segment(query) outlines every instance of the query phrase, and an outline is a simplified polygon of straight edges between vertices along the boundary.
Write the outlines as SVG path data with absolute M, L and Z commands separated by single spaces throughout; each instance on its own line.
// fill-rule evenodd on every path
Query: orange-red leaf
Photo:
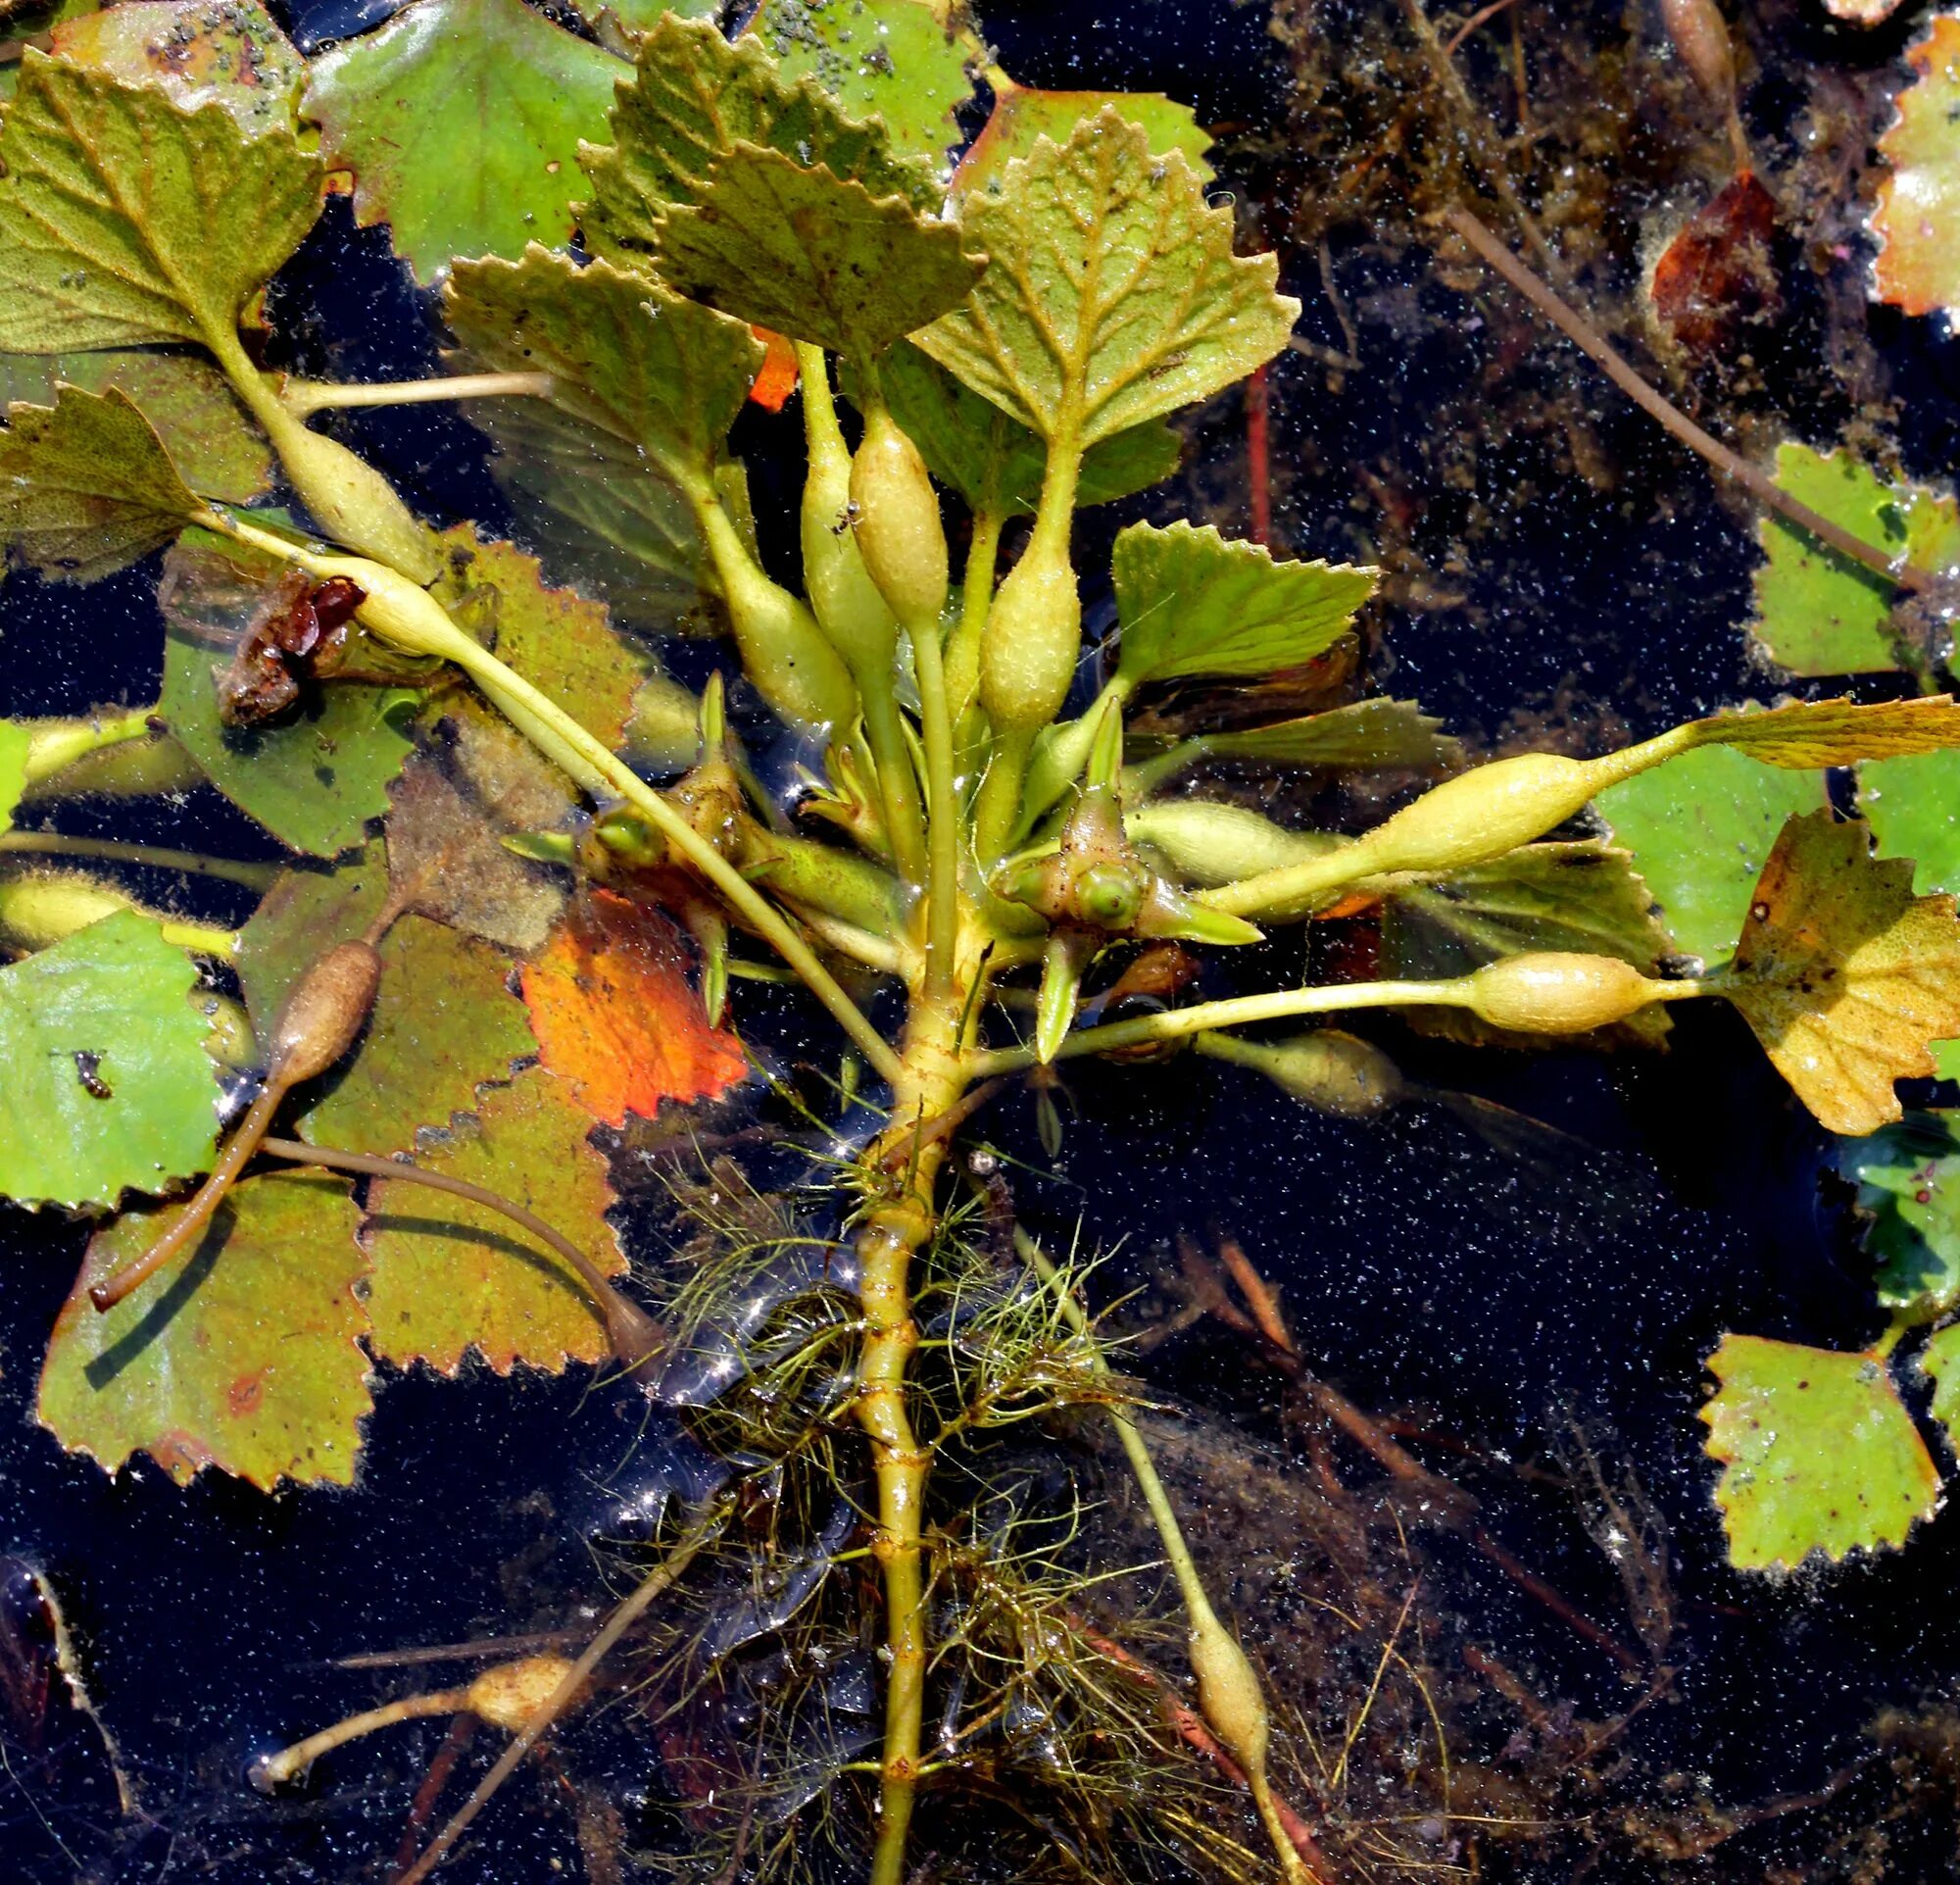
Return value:
M 652 909 L 602 891 L 576 904 L 537 960 L 525 966 L 521 985 L 545 1066 L 565 1079 L 584 1108 L 608 1124 L 622 1125 L 628 1112 L 655 1117 L 662 1101 L 692 1102 L 715 1097 L 747 1075 L 748 1063 L 734 1035 L 709 1026 L 699 997 L 686 979 L 686 947 L 677 926 Z
M 799 366 L 793 343 L 788 338 L 759 325 L 754 330 L 758 338 L 765 344 L 766 352 L 762 367 L 748 391 L 750 401 L 772 413 L 779 412 L 798 383 Z

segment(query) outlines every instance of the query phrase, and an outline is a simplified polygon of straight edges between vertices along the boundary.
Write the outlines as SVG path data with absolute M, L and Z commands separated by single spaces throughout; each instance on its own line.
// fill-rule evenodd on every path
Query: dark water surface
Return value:
M 1490 1457 L 1527 1458 L 1572 1422 L 1637 1475 L 1670 1529 L 1679 1619 L 1677 1697 L 1642 1722 L 1640 1760 L 1738 1807 L 1818 1788 L 1860 1754 L 1877 1709 L 1951 1700 L 1960 1677 L 1960 1531 L 1941 1517 L 1893 1558 L 1771 1584 L 1725 1571 L 1696 1420 L 1702 1359 L 1724 1327 L 1842 1345 L 1874 1327 L 1843 1196 L 1821 1178 L 1827 1145 L 1728 1013 L 1691 1011 L 1658 1060 L 1478 1055 L 1385 1026 L 1374 1033 L 1422 1088 L 1493 1100 L 1562 1133 L 1496 1138 L 1460 1105 L 1419 1100 L 1370 1127 L 1319 1117 L 1207 1062 L 1071 1074 L 1060 1159 L 1041 1152 L 1031 1101 L 1013 1094 L 984 1117 L 1036 1230 L 1120 1248 L 1110 1286 L 1149 1284 L 1177 1237 L 1234 1234 L 1283 1293 L 1305 1360 L 1364 1407 L 1406 1411 Z M 340 1655 L 575 1625 L 605 1600 L 585 1540 L 677 1464 L 635 1392 L 586 1379 L 384 1377 L 357 1491 L 260 1495 L 210 1475 L 183 1491 L 142 1463 L 112 1481 L 35 1427 L 31 1401 L 42 1342 L 78 1261 L 82 1228 L 12 1212 L 0 1218 L 0 1546 L 39 1565 L 62 1591 L 145 1815 L 119 1823 L 80 1722 L 43 1753 L 0 1741 L 0 1872 L 27 1882 L 380 1878 L 442 1724 L 403 1730 L 333 1758 L 310 1792 L 264 1802 L 241 1783 L 247 1758 L 402 1688 L 401 1677 L 330 1669 Z M 1383 556 L 1393 577 L 1369 657 L 1384 688 L 1419 699 L 1475 746 L 1588 743 L 1774 691 L 1747 664 L 1748 520 L 1573 357 L 1541 341 L 1491 390 L 1502 345 L 1489 295 L 1441 277 L 1407 200 L 1323 217 L 1288 195 L 1322 174 L 1288 114 L 1296 69 L 1260 8 L 1214 0 L 1053 0 L 986 10 L 1004 66 L 1031 83 L 1169 89 L 1224 126 L 1219 178 L 1281 252 L 1310 341 L 1359 356 L 1346 372 L 1295 353 L 1272 372 L 1274 535 L 1296 555 Z M 426 304 L 338 198 L 271 297 L 280 342 L 307 373 L 397 378 L 436 367 Z M 61 713 L 153 693 L 161 643 L 148 568 L 77 594 L 9 578 L 0 705 L 10 714 Z M 1795 162 L 1794 122 L 1828 88 L 1851 114 L 1901 39 L 1853 45 L 1807 9 L 1767 0 L 1742 23 L 1762 69 L 1748 97 L 1765 173 Z M 1439 1601 L 1544 1694 L 1599 1714 L 1626 1705 L 1614 1665 L 1472 1555 L 1441 1552 Z M 455 416 L 412 408 L 344 424 L 430 517 L 511 527 L 476 435 Z M 1642 225 L 1708 182 L 1703 131 L 1671 163 L 1660 107 L 1592 225 L 1583 284 L 1610 312 L 1631 291 Z M 1618 1583 L 1562 1502 L 1494 1469 L 1477 1477 L 1493 1529 L 1580 1607 L 1611 1622 Z M 581 1865 L 565 1797 L 551 1776 L 513 1787 L 446 1876 L 482 1885 L 528 1885 Z M 1706 376 L 1689 389 L 1737 425 L 1832 422 L 1817 375 L 1831 289 L 1796 269 L 1784 351 L 1765 338 L 1762 388 L 1736 394 Z M 1134 501 L 1084 529 L 1086 571 L 1128 517 L 1198 514 L 1245 525 L 1245 410 L 1236 392 L 1197 416 L 1185 490 Z M 1952 342 L 1879 314 L 1870 365 L 1908 403 L 1904 436 L 1922 471 L 1943 471 L 1960 430 Z M 1262 1446 L 1287 1447 L 1271 1385 L 1201 1330 L 1152 1352 L 1152 1378 Z M 115 834 L 266 856 L 266 839 L 205 791 L 187 812 L 115 813 Z M 1807 1877 L 1826 1831 L 1798 1812 L 1737 1836 L 1723 1877 Z M 653 1783 L 616 1719 L 573 1730 L 559 1758 L 630 1802 Z M 1391 0 L 1282 8 L 1289 23 L 1365 60 L 1400 15 Z M 743 991 L 744 1023 L 790 1061 L 829 1053 L 805 1011 Z M 747 419 L 767 548 L 792 540 L 794 472 Z M 1566 9 L 1577 45 L 1652 43 L 1645 7 Z M 1884 1876 L 1951 1876 L 1950 1822 Z M 360 27 L 378 12 L 326 4 L 291 22 L 316 40 Z M 1576 471 L 1563 420 L 1579 414 L 1613 478 Z M 1267 980 L 1302 967 L 1298 936 L 1265 946 L 1247 971 Z M 1551 9 L 1531 9 L 1535 44 L 1562 30 Z M 1342 305 L 1323 292 L 1322 233 Z

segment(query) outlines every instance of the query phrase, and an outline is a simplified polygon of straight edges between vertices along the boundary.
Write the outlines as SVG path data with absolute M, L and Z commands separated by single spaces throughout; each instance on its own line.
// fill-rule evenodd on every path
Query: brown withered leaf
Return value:
M 1839 820 L 1827 809 L 1788 820 L 1760 877 L 1732 967 L 1720 980 L 1721 990 L 1746 1017 L 1774 1064 L 1822 1123 L 1836 1134 L 1865 1134 L 1902 1116 L 1892 1082 L 1935 1073 L 1930 1042 L 1960 1035 L 1960 926 L 1951 895 L 1914 897 L 1911 862 L 1873 857 L 1868 824 Z
M 1658 258 L 1648 289 L 1654 321 L 1687 354 L 1713 354 L 1735 343 L 1748 323 L 1772 322 L 1782 311 L 1784 299 L 1773 257 L 1777 213 L 1775 201 L 1752 173 L 1743 171 L 1688 222 Z

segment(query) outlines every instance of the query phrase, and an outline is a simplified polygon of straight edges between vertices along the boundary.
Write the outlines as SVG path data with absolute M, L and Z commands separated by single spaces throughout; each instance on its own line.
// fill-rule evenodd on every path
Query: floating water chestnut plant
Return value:
M 1110 1831 L 1189 1751 L 1083 1615 L 1066 1516 L 1040 1509 L 1007 1434 L 1072 1407 L 1116 1423 L 1182 1593 L 1200 1727 L 1290 1880 L 1332 1877 L 1280 1780 L 1288 1718 L 1204 1587 L 1069 1265 L 985 1226 L 1002 1182 L 965 1165 L 961 1130 L 1003 1081 L 1080 1057 L 1198 1051 L 1354 1117 L 1399 1096 L 1366 1043 L 1314 1021 L 1367 1008 L 1458 1009 L 1511 1041 L 1659 1027 L 1675 1002 L 1728 1000 L 1827 1127 L 1868 1135 L 1900 1116 L 1893 1081 L 1933 1071 L 1928 1043 L 1960 1034 L 1960 922 L 1827 809 L 1788 822 L 1724 967 L 1666 960 L 1622 852 L 1559 834 L 1598 796 L 1698 753 L 1797 772 L 1960 748 L 1960 710 L 1947 697 L 1801 703 L 1701 719 L 1591 760 L 1529 752 L 1456 772 L 1359 834 L 1293 829 L 1182 785 L 1203 759 L 1442 772 L 1454 755 L 1413 704 L 1378 700 L 1164 746 L 1132 733 L 1136 703 L 1173 681 L 1252 685 L 1340 650 L 1373 585 L 1369 570 L 1279 559 L 1207 526 L 1130 524 L 1114 541 L 1115 636 L 1089 649 L 1073 542 L 1079 511 L 1150 487 L 1176 468 L 1167 418 L 1244 379 L 1285 347 L 1298 310 L 1207 192 L 1200 138 L 1161 101 L 1058 93 L 1038 136 L 992 126 L 950 175 L 951 100 L 866 117 L 751 38 L 664 11 L 620 59 L 522 12 L 514 29 L 609 92 L 570 172 L 524 182 L 548 246 L 497 232 L 458 253 L 435 213 L 370 153 L 387 89 L 359 41 L 317 67 L 311 102 L 339 163 L 440 286 L 453 377 L 372 388 L 291 381 L 262 366 L 261 291 L 314 223 L 327 164 L 300 125 L 297 58 L 254 8 L 177 0 L 169 29 L 228 55 L 199 76 L 106 42 L 24 56 L 0 138 L 0 350 L 60 359 L 50 404 L 13 404 L 0 439 L 0 536 L 44 580 L 86 583 L 168 549 L 166 681 L 153 708 L 0 728 L 0 812 L 208 779 L 296 854 L 238 935 L 163 922 L 113 887 L 0 849 L 0 1051 L 15 1086 L 0 1121 L 0 1189 L 17 1201 L 105 1216 L 48 1354 L 40 1413 L 62 1441 L 114 1466 L 146 1450 L 182 1477 L 210 1464 L 263 1485 L 352 1478 L 368 1359 L 553 1366 L 612 1354 L 729 1463 L 714 1498 L 672 1518 L 663 1562 L 584 1658 L 532 1662 L 521 1707 L 485 1702 L 497 1679 L 426 1703 L 491 1712 L 519 1733 L 479 1798 L 593 1682 L 597 1659 L 687 1575 L 731 1576 L 760 1533 L 809 1573 L 757 1629 L 876 1633 L 879 1731 L 837 1762 L 875 1885 L 900 1885 L 1002 1719 L 1034 1709 L 1075 1764 L 1038 1783 L 997 1749 L 1001 1786 L 1051 1787 L 1054 1822 Z M 841 1035 L 845 1116 L 871 1105 L 881 1125 L 837 1153 L 819 1203 L 778 1208 L 724 1174 L 672 1276 L 627 1280 L 594 1132 L 740 1083 L 743 977 L 794 978 Z M 1568 930 L 1491 945 L 1461 973 L 1305 985 L 1268 950 L 1252 986 L 1231 955 L 1339 908 L 1411 909 L 1494 870 L 1518 879 L 1594 865 Z M 337 406 L 461 399 L 500 445 L 499 475 L 565 588 L 514 546 L 424 524 L 379 472 L 310 422 Z M 806 455 L 797 589 L 765 572 L 731 427 L 761 378 L 794 364 Z M 749 1801 L 730 1790 L 728 1878 L 765 1865 L 808 1805 L 759 1746 Z M 963 100 L 984 51 L 948 9 L 869 0 L 862 11 L 922 38 L 921 69 Z M 732 654 L 698 699 L 655 667 L 644 638 L 689 610 Z M 1084 981 L 1174 946 L 1169 1002 L 1108 1019 Z M 734 682 L 799 741 L 806 773 L 790 814 L 761 786 L 760 715 L 730 717 Z M 219 471 L 218 443 L 275 459 L 292 510 Z M 219 1142 L 215 1072 L 257 1071 L 251 1107 Z M 1251 1876 L 1262 1861 L 1225 1837 L 1178 1849 L 1193 1865 Z M 258 1031 L 256 1052 L 210 1038 L 235 981 Z M 329 1729 L 263 1771 L 283 1780 L 346 1735 Z M 714 1608 L 670 1653 L 712 1664 Z M 1775 1369 L 1726 1351 L 1724 1384 Z M 1070 716 L 1087 656 L 1105 682 Z M 417 1216 L 424 1177 L 455 1204 Z

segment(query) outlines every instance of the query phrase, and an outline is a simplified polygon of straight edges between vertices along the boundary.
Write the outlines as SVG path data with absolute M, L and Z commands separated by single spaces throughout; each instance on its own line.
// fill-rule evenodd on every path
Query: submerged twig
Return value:
M 1783 490 L 1767 473 L 1690 420 L 1620 357 L 1599 333 L 1523 264 L 1470 211 L 1451 207 L 1443 219 L 1481 258 L 1673 436 L 1748 492 L 1757 501 L 1837 551 L 1900 587 L 1919 593 L 1936 587 L 1938 576 L 1900 558 L 1894 558 Z

